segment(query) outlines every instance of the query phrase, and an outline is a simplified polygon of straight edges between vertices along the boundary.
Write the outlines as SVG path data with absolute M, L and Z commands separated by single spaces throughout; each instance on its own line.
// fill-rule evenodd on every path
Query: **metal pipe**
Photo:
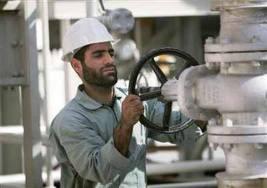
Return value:
M 88 1 L 88 0 L 86 2 L 86 16 L 89 17 L 97 17 L 99 14 L 97 5 L 98 1 L 96 0 L 92 0 Z
M 26 186 L 24 187 L 31 188 L 42 187 L 42 181 L 41 177 L 42 167 L 42 161 L 40 128 L 39 124 L 40 120 L 40 108 L 38 88 L 39 88 L 38 77 L 38 68 L 37 64 L 38 58 L 37 59 L 36 35 L 37 1 L 21 1 L 22 10 L 20 15 L 24 19 L 20 22 L 23 28 L 22 32 L 23 41 L 22 56 L 21 60 L 23 65 L 24 65 L 25 77 L 27 81 L 27 85 L 21 87 L 21 97 L 22 105 L 21 110 L 23 111 L 22 116 L 22 122 L 25 130 L 23 138 L 23 148 L 24 156 L 23 154 L 24 167 L 26 178 Z
M 64 73 L 65 89 L 65 102 L 66 104 L 69 100 L 70 102 L 71 97 L 70 90 L 71 90 L 70 81 L 71 77 L 70 79 L 70 67 L 68 63 L 64 62 L 63 67 L 64 65 Z M 63 37 L 66 31 L 71 25 L 71 21 L 69 20 L 61 20 L 60 23 L 60 31 L 61 41 L 62 41 L 63 41 Z M 61 46 L 63 46 L 62 42 L 61 43 Z
M 147 188 L 215 188 L 217 187 L 217 183 L 216 180 L 212 180 L 208 181 L 193 182 L 179 183 L 167 184 L 163 184 L 153 185 L 147 186 Z
M 47 89 L 48 91 L 48 69 L 47 65 L 50 61 L 50 45 L 49 26 L 48 5 L 48 1 L 46 0 L 39 0 L 39 5 L 40 15 L 42 27 L 42 34 L 43 46 L 42 53 L 43 63 L 44 71 L 43 69 L 44 85 L 44 102 L 43 107 L 44 117 L 44 121 L 46 129 L 46 134 L 49 134 L 49 126 L 48 109 L 48 105 L 49 97 Z M 50 147 L 46 147 L 46 158 L 45 165 L 46 163 L 47 183 L 46 181 L 47 185 L 46 187 L 54 187 L 53 184 L 53 178 L 51 174 L 52 168 L 51 160 L 52 156 L 52 152 Z
M 177 173 L 192 172 L 202 171 L 211 170 L 222 170 L 225 168 L 225 164 L 224 160 L 218 160 L 206 161 L 197 160 L 193 161 L 180 161 L 175 163 L 163 164 L 147 164 L 147 168 L 146 166 L 147 171 L 147 175 L 161 175 Z

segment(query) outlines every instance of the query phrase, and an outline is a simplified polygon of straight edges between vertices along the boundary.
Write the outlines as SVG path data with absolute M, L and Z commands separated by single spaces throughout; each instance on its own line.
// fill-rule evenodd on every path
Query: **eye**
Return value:
M 95 52 L 93 55 L 93 57 L 97 58 L 101 58 L 103 55 L 103 53 L 101 52 Z
M 115 52 L 113 51 L 115 50 L 109 50 L 109 55 L 112 57 L 114 57 Z

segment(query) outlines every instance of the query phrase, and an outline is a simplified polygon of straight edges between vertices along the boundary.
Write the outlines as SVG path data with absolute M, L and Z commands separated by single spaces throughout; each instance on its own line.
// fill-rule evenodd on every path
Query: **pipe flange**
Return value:
M 221 126 L 209 126 L 207 127 L 208 137 L 209 142 L 213 143 L 222 144 L 236 144 L 255 143 L 253 144 L 260 143 L 267 143 L 267 127 L 265 126 L 253 126 L 246 125 L 242 126 L 235 126 L 231 127 Z
M 231 136 L 238 135 L 267 135 L 267 127 L 265 126 L 258 126 L 244 125 L 240 125 L 238 126 L 229 127 L 223 126 L 208 126 L 207 128 L 208 134 L 215 135 L 233 135 Z
M 229 174 L 225 172 L 221 172 L 216 174 L 216 177 L 218 181 L 218 188 L 230 187 L 241 188 L 250 188 L 255 187 L 253 188 L 265 187 L 266 184 L 267 186 L 267 174 L 249 175 L 243 175 L 239 174 L 237 175 L 233 174 Z
M 267 142 L 267 134 L 257 135 L 224 135 L 208 134 L 208 141 L 209 143 L 224 144 L 266 144 Z
M 263 51 L 267 51 L 267 44 L 265 43 L 236 43 L 222 44 L 218 43 L 220 44 L 205 44 L 205 53 L 214 53 L 219 52 L 217 53 L 238 52 L 252 52 Z
M 208 63 L 218 62 L 223 63 L 229 62 L 232 63 L 238 62 L 253 61 L 267 61 L 267 51 L 265 52 L 255 52 L 237 53 L 206 53 L 205 56 L 205 62 Z
M 267 171 L 266 173 L 254 174 L 231 174 L 224 172 L 220 172 L 216 174 L 216 178 L 218 178 L 224 180 L 249 180 L 263 178 L 267 178 Z
M 246 8 L 252 8 L 263 7 L 267 7 L 267 5 L 266 0 L 226 0 L 228 1 L 222 0 L 213 0 L 211 5 L 211 9 L 213 10 L 228 9 Z

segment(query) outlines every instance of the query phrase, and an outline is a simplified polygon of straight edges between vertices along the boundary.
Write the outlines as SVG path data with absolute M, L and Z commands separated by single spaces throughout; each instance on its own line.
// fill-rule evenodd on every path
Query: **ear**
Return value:
M 82 75 L 82 67 L 81 63 L 78 59 L 74 58 L 72 58 L 71 63 L 72 66 L 75 72 L 80 76 Z

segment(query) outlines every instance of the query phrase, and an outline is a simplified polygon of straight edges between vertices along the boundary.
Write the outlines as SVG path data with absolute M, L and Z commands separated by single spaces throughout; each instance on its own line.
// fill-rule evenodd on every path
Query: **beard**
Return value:
M 87 84 L 93 85 L 101 87 L 110 87 L 114 86 L 117 82 L 118 78 L 117 77 L 117 71 L 116 66 L 112 65 L 106 65 L 106 66 L 101 68 L 98 73 L 96 70 L 95 70 L 88 67 L 87 65 L 83 64 L 83 78 Z M 105 69 L 111 69 L 109 68 L 113 68 L 114 72 L 109 73 L 105 75 Z

